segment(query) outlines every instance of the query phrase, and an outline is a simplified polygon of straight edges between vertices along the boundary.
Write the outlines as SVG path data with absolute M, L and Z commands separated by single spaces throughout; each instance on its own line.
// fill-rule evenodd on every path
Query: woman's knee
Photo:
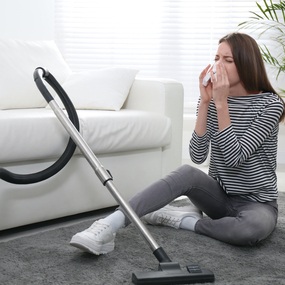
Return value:
M 237 229 L 232 231 L 232 236 L 235 244 L 238 245 L 242 245 L 253 246 L 265 239 L 272 233 L 276 225 L 276 223 L 273 217 L 272 218 L 267 216 L 265 217 L 254 215 L 250 216 L 247 216 L 247 217 L 244 222 L 242 227 L 238 227 Z
M 266 237 L 262 238 L 261 237 L 256 230 L 256 229 L 253 231 L 251 231 L 244 229 L 243 230 L 235 231 L 232 232 L 232 239 L 230 239 L 229 243 L 240 246 L 253 246 L 265 238 Z
M 179 171 L 177 172 L 185 174 L 189 175 L 189 173 L 191 173 L 196 170 L 196 168 L 190 165 L 186 164 L 182 165 L 175 170 L 174 172 Z
M 174 171 L 170 174 L 179 175 L 177 176 L 182 177 L 187 180 L 188 179 L 193 183 L 194 181 L 198 181 L 198 184 L 201 184 L 202 178 L 207 178 L 212 179 L 206 173 L 199 169 L 193 166 L 186 164 L 183 165 L 179 167 Z
M 194 167 L 186 164 L 179 167 L 166 176 L 163 180 L 164 180 L 169 184 L 171 185 L 172 184 L 189 185 L 189 184 L 191 180 L 193 171 L 194 171 Z

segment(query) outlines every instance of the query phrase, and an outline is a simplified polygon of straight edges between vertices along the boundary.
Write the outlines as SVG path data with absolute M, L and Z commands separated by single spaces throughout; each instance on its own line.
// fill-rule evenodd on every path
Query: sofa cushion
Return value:
M 38 67 L 44 67 L 51 71 L 60 83 L 63 83 L 71 72 L 56 45 L 53 41 L 31 41 L 7 39 L 0 41 L 0 75 L 0 109 L 29 108 L 35 108 L 47 106 L 46 102 L 39 92 L 34 82 L 33 75 L 34 70 Z
M 78 73 L 72 73 L 63 84 L 62 86 L 72 101 L 76 109 L 91 109 L 114 110 L 120 110 L 124 103 L 138 71 L 133 69 L 113 67 L 114 68 L 108 68 L 86 71 Z
M 171 140 L 171 122 L 168 117 L 149 112 L 123 109 L 118 112 L 98 110 L 78 110 L 81 128 L 81 133 L 95 154 L 113 153 L 123 151 L 163 147 L 169 144 Z M 42 108 L 38 109 L 0 110 L 0 131 L 2 140 L 0 140 L 0 163 L 27 161 L 42 159 L 46 159 L 58 157 L 63 151 L 69 137 L 51 109 Z

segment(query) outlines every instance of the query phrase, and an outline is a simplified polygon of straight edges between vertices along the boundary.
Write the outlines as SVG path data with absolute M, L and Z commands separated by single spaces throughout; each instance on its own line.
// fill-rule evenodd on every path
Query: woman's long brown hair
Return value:
M 228 43 L 231 49 L 239 77 L 245 88 L 249 93 L 252 92 L 262 91 L 263 92 L 271 92 L 278 95 L 282 102 L 283 102 L 284 108 L 283 112 L 280 118 L 280 121 L 284 120 L 285 116 L 285 104 L 283 98 L 275 91 L 270 82 L 268 78 L 263 59 L 259 48 L 257 42 L 253 38 L 246 34 L 240 33 L 231 33 L 220 39 L 219 43 L 225 42 Z

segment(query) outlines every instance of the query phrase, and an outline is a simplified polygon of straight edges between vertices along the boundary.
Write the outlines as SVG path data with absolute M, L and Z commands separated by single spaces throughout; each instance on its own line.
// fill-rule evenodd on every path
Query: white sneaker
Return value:
M 109 224 L 101 220 L 96 221 L 87 229 L 74 235 L 69 244 L 86 252 L 98 255 L 108 253 L 114 250 L 114 245 L 115 245 L 114 241 L 116 234 L 112 232 L 111 227 Z
M 153 212 L 146 215 L 141 219 L 147 223 L 153 225 L 159 225 L 173 227 L 177 229 L 179 229 L 179 227 L 183 218 L 187 217 L 191 217 L 199 219 L 203 218 L 202 217 L 202 213 L 199 209 L 194 206 L 191 205 L 182 207 L 177 207 L 169 205 L 166 205 L 166 206 L 158 210 Z

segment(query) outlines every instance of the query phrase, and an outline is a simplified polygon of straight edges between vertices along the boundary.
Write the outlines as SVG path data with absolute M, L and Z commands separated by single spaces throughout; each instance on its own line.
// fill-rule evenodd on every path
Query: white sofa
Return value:
M 48 69 L 71 94 L 79 86 L 86 93 L 77 95 L 72 94 L 71 99 L 80 105 L 82 100 L 87 100 L 87 106 L 80 106 L 78 112 L 81 133 L 104 167 L 110 171 L 114 179 L 114 184 L 122 195 L 127 200 L 135 193 L 161 177 L 181 164 L 182 152 L 183 104 L 183 86 L 175 80 L 134 78 L 136 72 L 126 70 L 116 70 L 116 74 L 124 76 L 130 71 L 133 77 L 119 77 L 112 83 L 114 69 L 102 70 L 108 74 L 102 79 L 100 70 L 93 73 L 86 72 L 74 75 L 65 62 L 56 46 L 53 42 L 32 42 L 12 40 L 0 40 L 0 59 L 2 63 L 0 71 L 6 75 L 0 79 L 0 167 L 21 174 L 37 172 L 49 166 L 57 159 L 64 149 L 68 139 L 68 135 L 42 97 L 33 80 L 33 72 L 36 67 L 42 66 Z M 116 205 L 116 201 L 102 184 L 84 157 L 77 150 L 65 168 L 51 178 L 34 184 L 20 185 L 12 184 L 0 179 L 0 230 L 8 229 Z M 102 84 L 122 90 L 121 82 L 129 81 L 124 87 L 125 97 L 120 99 L 121 106 L 105 108 L 97 102 L 89 102 L 91 92 L 109 95 Z M 83 82 L 83 86 L 78 82 L 74 85 L 78 77 Z M 90 77 L 86 83 L 86 75 Z M 111 81 L 106 84 L 108 77 Z M 96 104 L 100 105 L 97 109 Z

